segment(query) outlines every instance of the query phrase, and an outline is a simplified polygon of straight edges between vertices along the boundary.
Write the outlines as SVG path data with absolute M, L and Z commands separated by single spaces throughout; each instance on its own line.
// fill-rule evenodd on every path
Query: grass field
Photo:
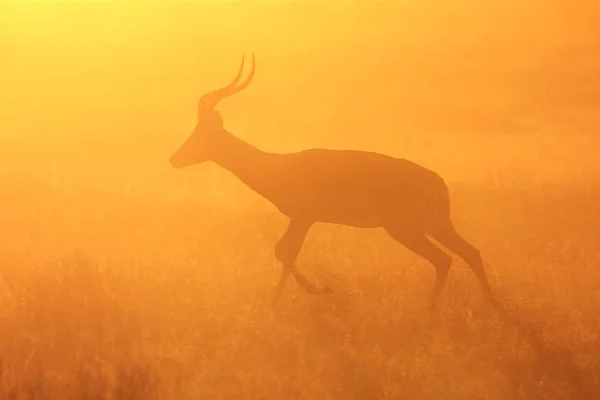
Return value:
M 37 183 L 3 181 L 4 208 L 1 213 L 0 286 L 0 397 L 8 399 L 173 399 L 241 398 L 258 399 L 591 399 L 600 397 L 600 345 L 597 316 L 600 311 L 598 233 L 600 185 L 596 181 L 570 180 L 547 182 L 515 177 L 514 181 L 451 183 L 454 219 L 461 233 L 482 250 L 493 287 L 502 305 L 499 311 L 488 310 L 472 273 L 459 259 L 455 263 L 437 315 L 429 314 L 426 303 L 435 270 L 378 230 L 362 230 L 317 224 L 310 233 L 298 263 L 310 278 L 334 288 L 334 296 L 309 297 L 291 280 L 277 311 L 269 303 L 280 270 L 271 251 L 287 222 L 272 207 L 258 200 L 245 207 L 230 208 L 189 199 L 145 198 L 72 191 Z

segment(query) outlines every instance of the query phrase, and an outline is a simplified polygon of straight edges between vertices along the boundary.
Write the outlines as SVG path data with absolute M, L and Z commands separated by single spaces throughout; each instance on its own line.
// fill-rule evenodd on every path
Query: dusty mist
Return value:
M 474 1 L 379 3 L 369 7 L 348 2 L 327 6 L 313 2 L 210 2 L 178 5 L 8 1 L 0 4 L 0 144 L 0 359 L 0 398 L 134 398 L 463 399 L 586 399 L 600 396 L 600 352 L 597 316 L 600 309 L 600 280 L 597 229 L 600 216 L 597 150 L 600 124 L 600 41 L 592 23 L 599 13 L 590 4 L 498 2 L 483 8 Z M 465 237 L 482 250 L 492 284 L 503 306 L 499 312 L 488 312 L 471 271 L 456 258 L 438 314 L 428 314 L 425 302 L 434 278 L 434 269 L 378 231 L 319 225 L 310 232 L 298 265 L 310 278 L 335 288 L 333 297 L 309 297 L 290 281 L 278 312 L 269 303 L 280 269 L 271 250 L 286 226 L 285 217 L 226 172 L 211 164 L 175 171 L 167 159 L 192 130 L 199 95 L 227 82 L 234 76 L 242 52 L 257 54 L 257 74 L 251 88 L 219 106 L 228 129 L 250 143 L 270 151 L 287 152 L 311 147 L 360 148 L 411 159 L 439 172 L 450 184 L 455 224 Z

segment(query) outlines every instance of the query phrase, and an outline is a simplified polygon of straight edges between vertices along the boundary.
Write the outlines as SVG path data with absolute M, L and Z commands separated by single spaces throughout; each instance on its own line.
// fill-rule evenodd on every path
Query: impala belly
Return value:
M 278 185 L 270 185 L 259 191 L 283 213 L 293 218 L 306 218 L 314 221 L 340 224 L 361 227 L 379 227 L 392 220 L 402 221 L 406 223 L 417 223 L 436 194 L 445 193 L 445 185 L 442 179 L 433 172 L 409 161 L 369 152 L 326 150 L 319 149 L 284 155 L 278 161 L 276 171 Z

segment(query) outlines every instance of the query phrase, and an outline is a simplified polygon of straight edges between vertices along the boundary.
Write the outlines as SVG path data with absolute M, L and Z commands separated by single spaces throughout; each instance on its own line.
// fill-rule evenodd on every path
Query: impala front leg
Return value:
M 308 222 L 292 218 L 286 231 L 275 247 L 275 255 L 282 265 L 282 272 L 275 292 L 274 301 L 278 300 L 289 275 L 292 274 L 305 291 L 311 294 L 324 294 L 333 293 L 329 287 L 318 287 L 307 279 L 299 272 L 295 266 L 295 262 L 303 244 L 306 236 L 313 222 Z

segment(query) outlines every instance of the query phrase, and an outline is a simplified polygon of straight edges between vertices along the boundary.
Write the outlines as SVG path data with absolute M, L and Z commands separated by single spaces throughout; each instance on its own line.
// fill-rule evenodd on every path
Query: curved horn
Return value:
M 252 54 L 252 66 L 249 74 L 245 81 L 241 85 L 237 86 L 243 71 L 245 57 L 243 56 L 239 70 L 236 76 L 230 84 L 225 87 L 210 92 L 202 96 L 198 106 L 203 109 L 206 108 L 213 108 L 219 102 L 225 98 L 246 88 L 251 82 L 253 78 L 255 70 L 255 57 L 253 52 Z
M 202 97 L 210 102 L 215 104 L 223 98 L 226 97 L 228 92 L 235 88 L 241 77 L 243 70 L 245 60 L 245 56 L 243 54 L 241 63 L 237 74 L 230 84 L 220 89 L 217 89 L 207 93 Z
M 239 92 L 243 90 L 247 87 L 249 86 L 253 79 L 255 71 L 255 57 L 253 52 L 252 55 L 252 64 L 250 72 L 245 81 L 240 85 L 236 87 L 229 93 L 225 96 L 229 96 Z

